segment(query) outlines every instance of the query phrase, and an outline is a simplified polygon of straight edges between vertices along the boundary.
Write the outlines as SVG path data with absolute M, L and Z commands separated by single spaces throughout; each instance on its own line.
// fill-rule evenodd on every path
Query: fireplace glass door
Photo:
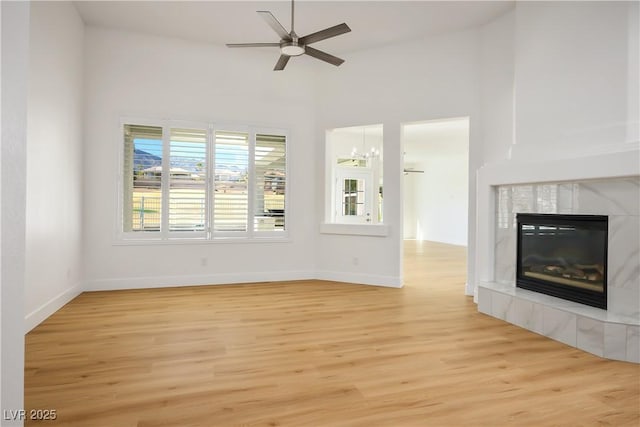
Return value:
M 585 215 L 517 214 L 518 232 L 517 276 L 516 285 L 522 288 L 605 309 L 607 302 L 607 238 L 608 220 L 607 216 Z

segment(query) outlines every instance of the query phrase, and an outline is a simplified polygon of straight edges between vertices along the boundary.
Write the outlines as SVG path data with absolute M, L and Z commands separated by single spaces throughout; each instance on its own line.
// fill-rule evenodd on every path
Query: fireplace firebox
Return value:
M 520 212 L 517 216 L 518 233 L 517 238 L 517 251 L 516 286 L 522 288 L 607 310 L 607 246 L 608 216 L 594 215 L 524 214 Z

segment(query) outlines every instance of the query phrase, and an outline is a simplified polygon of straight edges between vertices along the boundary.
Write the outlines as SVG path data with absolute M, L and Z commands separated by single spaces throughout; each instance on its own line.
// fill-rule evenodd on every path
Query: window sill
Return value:
M 389 226 L 384 224 L 348 224 L 326 223 L 322 223 L 320 226 L 320 234 L 352 235 L 380 237 L 386 237 L 389 233 Z
M 152 238 L 141 239 L 131 238 L 116 239 L 113 243 L 114 246 L 134 246 L 177 245 L 195 245 L 228 244 L 244 244 L 267 243 L 290 243 L 292 240 L 287 236 L 278 237 L 266 236 L 264 237 L 255 237 L 251 238 L 243 237 L 217 237 L 213 239 L 199 238 L 172 238 L 168 239 Z

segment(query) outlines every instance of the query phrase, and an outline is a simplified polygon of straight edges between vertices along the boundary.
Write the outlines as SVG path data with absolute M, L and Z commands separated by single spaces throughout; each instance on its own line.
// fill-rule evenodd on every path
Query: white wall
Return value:
M 75 8 L 70 2 L 33 2 L 31 9 L 27 151 L 26 271 L 25 296 L 26 331 L 30 330 L 77 295 L 81 291 L 82 271 L 82 184 L 84 179 L 82 160 L 83 93 L 83 47 L 84 25 Z
M 434 153 L 423 161 L 415 164 L 417 169 L 424 170 L 425 174 L 410 174 L 409 179 L 413 180 L 413 192 L 409 193 L 405 186 L 405 198 L 412 198 L 415 210 L 413 217 L 415 223 L 409 226 L 416 231 L 412 239 L 430 241 L 467 246 L 468 180 L 468 159 L 466 155 L 459 155 L 443 153 Z
M 385 237 L 320 234 L 318 242 L 318 269 L 320 277 L 335 278 L 357 282 L 399 286 L 402 280 L 402 197 L 403 163 L 400 136 L 402 123 L 433 119 L 471 116 L 471 157 L 481 153 L 478 112 L 479 100 L 479 47 L 477 30 L 470 30 L 371 50 L 351 53 L 341 68 L 326 70 L 319 82 L 317 148 L 317 158 L 324 158 L 324 131 L 331 128 L 356 125 L 382 123 L 384 127 L 384 222 L 389 225 L 389 234 Z M 321 164 L 317 172 L 318 192 L 322 192 L 325 181 L 324 168 Z M 475 173 L 470 173 L 469 187 L 474 188 Z M 356 266 L 353 262 L 353 256 L 360 256 Z M 472 162 L 472 171 L 479 166 Z
M 626 142 L 632 143 L 640 141 L 640 80 L 639 76 L 640 72 L 640 2 L 631 2 L 628 6 L 627 49 L 628 53 L 627 60 L 627 130 Z
M 313 175 L 309 171 L 317 161 L 314 156 L 314 95 L 311 74 L 304 59 L 291 61 L 285 72 L 272 72 L 278 52 L 253 49 L 230 49 L 185 41 L 88 27 L 85 42 L 86 113 L 85 127 L 84 256 L 87 289 L 101 289 L 294 279 L 314 277 L 314 231 L 317 221 L 315 188 L 308 185 Z M 117 161 L 122 145 L 119 124 L 122 117 L 156 118 L 211 121 L 218 123 L 249 124 L 289 129 L 290 215 L 288 219 L 290 241 L 279 243 L 229 243 L 122 245 L 115 241 L 117 210 L 116 206 L 118 166 Z
M 24 409 L 24 295 L 25 239 L 26 148 L 27 128 L 27 84 L 29 49 L 29 12 L 30 4 L 26 2 L 0 2 L 1 24 L 1 60 L 2 64 L 1 83 L 1 134 L 0 167 L 1 171 L 0 186 L 1 202 L 0 233 L 1 237 L 0 290 L 1 319 L 0 324 L 0 398 L 1 411 Z M 2 421 L 2 425 L 23 425 L 21 421 L 14 422 Z
M 527 160 L 577 156 L 628 149 L 627 138 L 629 105 L 637 105 L 638 93 L 630 92 L 633 80 L 638 78 L 637 61 L 635 70 L 630 70 L 629 41 L 637 39 L 638 33 L 632 34 L 629 27 L 631 10 L 638 7 L 632 2 L 520 2 L 516 6 L 515 91 L 515 119 L 516 141 L 514 157 Z
M 513 142 L 514 122 L 514 100 L 515 10 L 499 17 L 482 27 L 480 31 L 481 39 L 481 64 L 480 68 L 481 86 L 481 111 L 483 147 L 482 158 L 482 163 L 495 163 L 509 159 Z

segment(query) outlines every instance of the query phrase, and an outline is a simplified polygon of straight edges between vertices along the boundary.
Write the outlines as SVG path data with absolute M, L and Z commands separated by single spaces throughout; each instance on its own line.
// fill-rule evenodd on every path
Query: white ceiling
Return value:
M 328 40 L 318 42 L 314 47 L 333 53 L 350 52 L 451 31 L 456 31 L 485 23 L 513 8 L 514 1 L 316 1 L 298 0 L 295 4 L 295 29 L 299 37 L 346 21 L 353 32 Z M 177 37 L 195 41 L 217 44 L 253 42 L 278 42 L 278 37 L 257 14 L 257 10 L 270 10 L 288 31 L 290 27 L 290 1 L 239 1 L 78 1 L 74 2 L 86 25 L 114 28 L 150 34 Z

